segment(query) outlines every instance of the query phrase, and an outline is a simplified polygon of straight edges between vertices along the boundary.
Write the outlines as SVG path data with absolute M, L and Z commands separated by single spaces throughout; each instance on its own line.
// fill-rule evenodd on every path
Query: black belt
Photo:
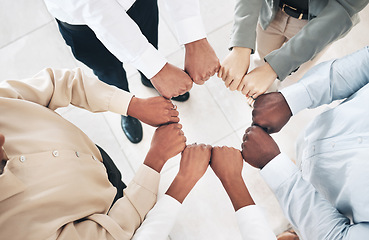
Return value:
M 308 19 L 308 12 L 309 11 L 305 10 L 298 9 L 283 3 L 284 2 L 280 1 L 279 5 L 282 11 L 289 15 L 290 16 L 299 19 Z

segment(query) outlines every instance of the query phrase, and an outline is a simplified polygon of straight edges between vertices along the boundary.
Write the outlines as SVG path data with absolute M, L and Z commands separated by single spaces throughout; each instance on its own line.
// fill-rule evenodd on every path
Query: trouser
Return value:
M 86 25 L 72 25 L 56 20 L 59 26 L 59 30 L 67 45 L 69 45 L 75 58 L 82 62 L 93 70 L 94 74 L 102 81 L 108 84 L 113 85 L 125 91 L 129 91 L 129 88 L 126 74 L 121 61 L 114 56 L 103 44 L 96 36 L 94 32 Z M 127 13 L 136 23 L 139 27 L 142 33 L 156 49 L 158 46 L 158 24 L 159 20 L 158 15 L 158 9 L 157 0 L 137 0 L 127 12 Z M 143 74 L 140 72 L 141 76 L 145 78 Z M 127 34 L 131 34 L 128 31 Z
M 259 56 L 254 59 L 255 68 L 256 67 L 260 66 L 264 63 L 264 59 L 266 55 L 279 48 L 285 43 L 298 33 L 308 22 L 308 20 L 294 18 L 285 13 L 279 9 L 274 19 L 270 24 L 265 30 L 258 24 L 257 28 L 256 51 Z M 281 83 L 281 88 L 285 87 L 294 83 L 298 81 L 312 66 L 316 64 L 319 59 L 323 54 L 326 50 L 323 50 L 312 59 L 301 65 L 299 69 L 288 77 L 282 82 L 278 81 L 275 83 Z
M 120 198 L 123 197 L 123 191 L 126 187 L 126 186 L 122 180 L 122 176 L 119 170 L 109 156 L 103 149 L 96 145 L 100 152 L 102 157 L 104 166 L 105 166 L 109 181 L 117 190 L 117 192 L 113 202 L 112 205 Z

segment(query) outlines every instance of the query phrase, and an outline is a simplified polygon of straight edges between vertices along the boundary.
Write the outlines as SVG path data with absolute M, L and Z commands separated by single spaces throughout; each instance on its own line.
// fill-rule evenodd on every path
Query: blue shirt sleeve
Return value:
M 369 47 L 367 46 L 360 50 L 344 57 L 339 59 L 324 62 L 314 67 L 297 83 L 282 90 L 281 91 L 292 111 L 293 115 L 306 108 L 314 108 L 324 104 L 328 104 L 335 100 L 345 99 L 369 83 Z
M 366 239 L 369 235 L 369 223 L 365 223 L 351 224 L 349 219 L 343 215 L 318 193 L 313 186 L 302 178 L 300 172 L 295 165 L 285 154 L 281 153 L 264 167 L 261 171 L 262 176 L 274 193 L 278 200 L 280 205 L 283 210 L 285 215 L 294 227 L 299 230 L 299 233 L 302 239 L 337 240 L 347 240 Z

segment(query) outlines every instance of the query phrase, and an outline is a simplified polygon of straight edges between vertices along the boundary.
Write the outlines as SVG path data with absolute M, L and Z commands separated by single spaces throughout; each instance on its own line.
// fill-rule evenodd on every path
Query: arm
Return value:
M 342 240 L 355 239 L 365 239 L 369 234 L 369 224 L 365 222 L 356 224 L 350 224 L 350 220 L 339 212 L 325 199 L 319 194 L 311 184 L 302 179 L 301 174 L 291 160 L 285 154 L 280 154 L 269 162 L 261 171 L 262 176 L 274 193 L 278 200 L 280 205 L 283 210 L 285 215 L 292 225 L 298 229 L 302 239 Z
M 243 165 L 243 160 L 240 151 L 236 149 L 227 147 L 214 147 L 212 151 L 211 166 L 215 174 L 218 176 L 228 195 L 236 212 L 237 218 L 243 239 L 256 240 L 256 239 L 271 240 L 276 238 L 273 232 L 267 227 L 267 223 L 259 208 L 255 204 L 246 186 L 241 174 Z
M 369 48 L 366 47 L 358 51 L 340 59 L 324 62 L 314 67 L 297 83 L 282 90 L 281 93 L 271 93 L 262 95 L 257 98 L 254 105 L 253 116 L 253 124 L 260 126 L 265 129 L 268 133 L 272 133 L 277 132 L 287 123 L 291 116 L 306 108 L 314 108 L 324 104 L 328 104 L 335 100 L 347 98 L 369 83 L 369 70 L 367 66 L 369 66 Z
M 98 235 L 100 239 L 111 239 L 107 236 L 111 236 L 116 239 L 131 239 L 134 233 L 143 221 L 147 213 L 154 205 L 156 200 L 160 177 L 160 171 L 167 160 L 175 156 L 185 148 L 185 143 L 186 139 L 183 134 L 180 124 L 169 124 L 157 128 L 152 139 L 151 146 L 143 164 L 137 172 L 133 180 L 124 191 L 124 197 L 120 199 L 113 205 L 108 214 L 92 214 L 86 220 L 70 223 L 75 229 L 81 239 L 96 239 Z M 71 228 L 65 226 L 61 231 Z
M 180 170 L 165 194 L 148 214 L 145 220 L 135 234 L 133 238 L 134 240 L 151 239 L 166 239 L 170 232 L 174 224 L 182 203 L 199 179 L 203 176 L 207 169 L 209 163 L 211 152 L 211 146 L 202 144 L 200 145 L 193 144 L 186 147 L 182 155 L 180 166 Z
M 341 214 L 325 199 L 315 190 L 313 186 L 302 179 L 301 175 L 296 166 L 286 155 L 280 153 L 278 146 L 270 136 L 259 127 L 254 126 L 247 129 L 243 138 L 242 151 L 243 156 L 246 162 L 253 166 L 261 169 L 261 173 L 264 179 L 272 190 L 279 201 L 279 203 L 285 215 L 290 221 L 292 225 L 298 229 L 303 239 L 320 239 L 324 240 L 353 239 L 362 239 L 369 234 L 369 223 L 350 224 L 350 220 Z
M 0 84 L 0 96 L 10 98 L 23 99 L 37 103 L 54 110 L 60 107 L 65 107 L 71 104 L 84 109 L 94 112 L 111 111 L 123 115 L 129 115 L 135 117 L 152 126 L 156 126 L 167 123 L 179 122 L 178 112 L 170 101 L 162 97 L 155 97 L 144 99 L 136 98 L 130 93 L 104 83 L 100 81 L 95 77 L 90 77 L 84 74 L 81 69 L 67 70 L 61 70 L 45 69 L 33 77 L 22 81 L 9 80 Z
M 343 0 L 341 1 L 329 1 L 324 9 L 319 13 L 317 17 L 308 22 L 308 24 L 301 29 L 299 33 L 292 38 L 280 48 L 267 55 L 264 59 L 268 62 L 275 72 L 280 80 L 284 80 L 288 75 L 302 64 L 311 59 L 324 48 L 329 44 L 333 42 L 346 33 L 353 27 L 353 16 L 364 8 L 368 2 L 367 0 Z

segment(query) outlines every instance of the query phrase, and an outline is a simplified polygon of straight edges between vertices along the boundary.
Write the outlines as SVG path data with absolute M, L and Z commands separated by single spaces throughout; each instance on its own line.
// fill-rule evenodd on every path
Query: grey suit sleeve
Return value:
M 290 73 L 298 68 L 302 64 L 311 59 L 325 47 L 342 36 L 350 30 L 354 25 L 352 20 L 354 15 L 364 8 L 368 4 L 368 0 L 331 0 L 324 9 L 320 12 L 318 16 L 309 22 L 303 29 L 280 48 L 267 55 L 265 59 L 271 66 L 278 76 L 279 80 L 284 80 Z
M 369 83 L 369 47 L 365 47 L 358 51 L 339 59 L 324 62 L 312 68 L 299 82 L 281 90 L 281 92 L 285 98 L 293 114 L 293 115 L 306 108 L 314 108 L 324 104 L 328 104 L 336 100 L 347 98 Z
M 238 47 L 244 47 L 252 49 L 252 53 L 255 49 L 256 33 L 256 27 L 258 20 L 259 15 L 262 4 L 262 0 L 236 0 L 235 11 L 234 22 L 231 39 L 229 46 L 229 48 Z
M 263 168 L 260 173 L 274 193 L 285 215 L 294 227 L 298 229 L 302 239 L 337 240 L 347 240 L 366 239 L 369 234 L 369 223 L 365 222 L 350 224 L 350 220 L 343 215 L 318 193 L 312 185 L 303 179 L 295 164 L 284 154 L 280 154 Z

